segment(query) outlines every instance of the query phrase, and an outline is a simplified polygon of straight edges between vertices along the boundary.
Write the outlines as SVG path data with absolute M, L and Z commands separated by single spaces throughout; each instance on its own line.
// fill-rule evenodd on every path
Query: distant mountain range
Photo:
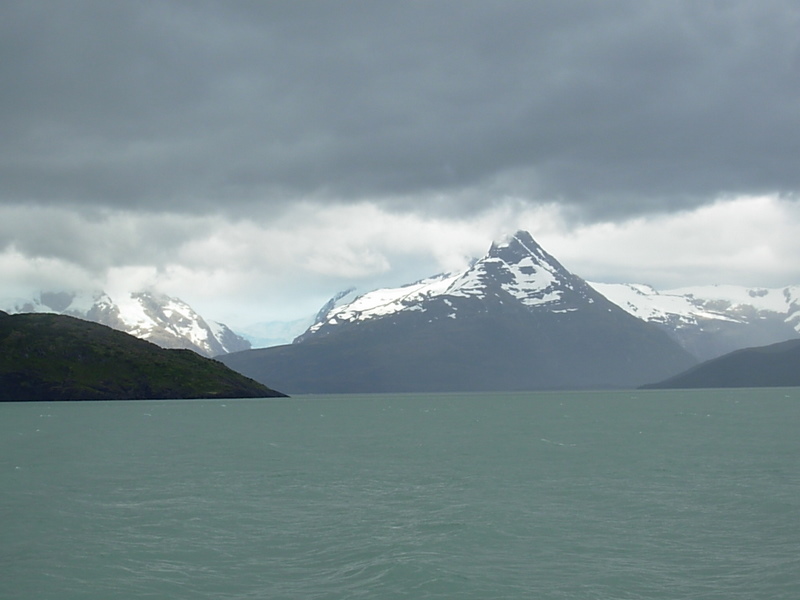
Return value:
M 236 333 L 250 343 L 253 348 L 260 348 L 281 345 L 290 343 L 315 323 L 314 313 L 305 317 L 289 321 L 264 321 L 237 328 Z
M 169 350 L 106 326 L 67 316 L 51 314 L 26 314 L 10 315 L 0 311 L 0 401 L 119 400 L 142 399 L 223 398 L 251 398 L 283 396 L 283 394 L 245 377 L 214 360 L 202 357 L 190 350 Z
M 649 286 L 638 284 L 615 284 L 589 283 L 597 290 L 613 302 L 634 316 L 659 326 L 700 360 L 706 360 L 743 348 L 771 344 L 800 336 L 800 286 L 791 286 L 775 289 L 753 288 L 725 285 L 701 286 L 664 291 L 660 292 Z
M 520 232 L 507 242 L 495 243 L 488 254 L 461 272 L 437 275 L 407 286 L 360 293 L 351 288 L 336 295 L 315 315 L 289 322 L 262 322 L 236 333 L 221 323 L 204 318 L 180 299 L 145 291 L 114 298 L 103 292 L 41 292 L 37 297 L 0 300 L 0 308 L 10 313 L 47 313 L 68 315 L 103 324 L 167 348 L 186 348 L 209 358 L 259 348 L 321 339 L 332 332 L 356 335 L 353 325 L 376 321 L 369 328 L 358 328 L 358 336 L 377 336 L 379 329 L 395 319 L 416 330 L 424 320 L 413 312 L 426 312 L 437 321 L 441 312 L 452 320 L 474 313 L 473 327 L 497 318 L 516 331 L 507 339 L 511 340 L 529 328 L 532 314 L 538 317 L 537 329 L 530 334 L 542 337 L 541 327 L 551 334 L 555 329 L 544 325 L 543 313 L 555 315 L 577 311 L 563 302 L 581 288 L 587 304 L 599 295 L 633 317 L 665 332 L 697 361 L 708 360 L 738 349 L 767 345 L 800 336 L 800 285 L 780 288 L 749 288 L 734 286 L 702 286 L 660 291 L 643 284 L 575 283 L 560 264 L 538 246 L 526 232 Z M 498 343 L 498 356 L 502 355 L 502 342 L 467 334 L 463 317 L 458 327 L 439 325 L 423 327 L 417 335 L 447 335 L 466 344 L 448 359 L 453 362 L 470 347 Z M 632 378 L 593 377 L 584 381 L 578 376 L 573 383 L 582 387 L 592 378 L 600 385 L 617 385 L 622 381 L 635 383 Z M 419 352 L 411 335 L 390 343 L 413 354 Z M 357 362 L 357 348 L 369 347 L 356 339 L 346 353 L 335 353 L 334 363 L 352 352 Z M 380 351 L 362 364 L 367 365 L 388 353 L 378 338 L 373 342 Z M 515 326 L 510 307 L 526 308 L 521 324 Z M 523 247 L 521 259 L 505 256 L 517 246 Z M 273 351 L 289 360 L 298 349 Z M 554 381 L 535 383 L 547 387 L 569 384 Z M 385 332 L 387 343 L 399 329 L 394 327 Z M 501 295 L 510 295 L 502 312 L 499 308 Z M 528 342 L 520 342 L 518 348 L 534 351 Z M 428 351 L 432 355 L 443 342 L 438 340 Z M 512 385 L 533 386 L 527 379 Z M 431 359 L 446 364 L 440 353 Z M 397 382 L 377 387 L 404 387 Z M 330 387 L 313 385 L 314 390 Z M 251 373 L 260 369 L 250 365 Z M 283 369 L 289 375 L 293 367 Z
M 656 325 L 669 334 L 699 360 L 707 360 L 738 349 L 770 344 L 800 336 L 800 285 L 779 288 L 753 288 L 729 285 L 707 285 L 664 290 L 658 290 L 649 285 L 632 283 L 604 283 L 588 281 L 588 284 L 612 302 L 633 316 Z M 304 335 L 309 327 L 315 328 L 331 308 L 344 306 L 362 298 L 366 301 L 378 298 L 377 294 L 402 298 L 413 285 L 364 293 L 353 288 L 345 290 L 334 296 L 318 314 L 289 322 L 264 322 L 240 331 L 256 348 L 287 344 Z M 440 275 L 445 280 L 449 275 Z
M 650 285 L 636 284 L 603 283 L 588 281 L 588 284 L 612 302 L 633 316 L 656 325 L 665 331 L 699 360 L 707 360 L 738 349 L 770 344 L 800 336 L 800 285 L 778 288 L 753 288 L 729 285 L 706 285 L 658 291 Z M 359 299 L 359 303 L 379 298 L 378 294 L 390 297 L 403 297 L 414 285 L 363 293 L 352 287 L 334 296 L 318 314 L 290 322 L 269 322 L 261 323 L 241 332 L 257 348 L 291 343 L 305 334 L 309 327 L 318 328 L 322 318 L 334 307 L 342 307 Z M 445 280 L 449 275 L 440 275 Z
M 0 302 L 0 309 L 12 314 L 23 313 L 46 313 L 72 316 L 104 325 L 154 343 L 164 348 L 179 349 L 189 349 L 207 357 L 250 349 L 250 343 L 223 324 L 203 318 L 184 302 L 176 298 L 150 292 L 139 292 L 114 300 L 104 292 L 42 292 L 38 297 L 29 299 L 7 299 Z
M 702 363 L 686 371 L 660 382 L 641 386 L 650 389 L 705 388 L 752 387 L 789 387 L 800 386 L 800 339 L 794 339 L 771 345 L 738 350 Z
M 345 294 L 333 299 L 320 313 L 314 324 L 292 344 L 229 354 L 219 358 L 227 365 L 259 381 L 269 380 L 289 393 L 524 390 L 576 388 L 633 387 L 680 372 L 697 361 L 660 327 L 633 316 L 613 303 L 543 250 L 527 232 L 519 231 L 505 241 L 493 244 L 486 255 L 461 272 L 435 276 L 400 288 L 378 290 L 355 297 Z
M 657 326 L 666 332 L 699 360 L 707 360 L 738 349 L 770 344 L 800 336 L 800 286 L 789 286 L 782 288 L 750 288 L 728 285 L 713 285 L 658 291 L 651 286 L 642 284 L 615 284 L 585 282 L 609 300 L 633 316 Z M 444 275 L 399 288 L 377 290 L 359 296 L 354 289 L 349 289 L 333 297 L 319 313 L 310 328 L 310 332 L 319 329 L 332 308 L 337 308 L 336 312 L 357 311 L 363 320 L 395 310 L 399 304 L 383 301 L 388 298 L 402 298 L 417 286 L 440 278 L 445 280 L 451 276 Z M 299 333 L 296 338 L 302 339 L 308 332 Z M 365 303 L 376 303 L 371 308 Z

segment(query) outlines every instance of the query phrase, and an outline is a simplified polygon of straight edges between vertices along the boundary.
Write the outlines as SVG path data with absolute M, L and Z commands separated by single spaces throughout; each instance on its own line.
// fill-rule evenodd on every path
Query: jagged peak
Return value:
M 492 244 L 492 248 L 500 248 L 511 247 L 518 245 L 530 250 L 532 249 L 539 248 L 539 245 L 528 231 L 520 229 L 514 233 L 505 235 L 499 240 L 494 241 Z
M 554 269 L 563 270 L 563 266 L 551 255 L 544 250 L 528 231 L 524 230 L 519 230 L 513 234 L 507 236 L 501 240 L 493 242 L 487 255 L 486 258 L 498 258 L 510 263 L 516 263 L 525 258 L 530 257 L 537 263 L 551 265 Z
M 381 318 L 403 312 L 426 312 L 435 304 L 451 307 L 446 318 L 456 318 L 456 313 L 465 308 L 464 299 L 481 311 L 485 311 L 487 304 L 502 303 L 511 297 L 530 310 L 544 310 L 560 312 L 571 312 L 594 302 L 601 297 L 578 277 L 570 273 L 554 258 L 542 249 L 527 231 L 521 230 L 492 244 L 487 254 L 473 262 L 463 271 L 436 275 L 413 283 L 394 288 L 382 288 L 358 295 L 339 294 L 330 300 L 319 312 L 313 325 L 294 341 L 300 342 L 312 335 L 342 324 Z
M 116 293 L 114 299 L 106 292 L 98 290 L 82 291 L 42 291 L 28 299 L 5 299 L 0 304 L 11 313 L 31 312 L 63 314 L 103 324 L 169 348 L 189 348 L 207 356 L 250 348 L 248 342 L 221 324 L 212 326 L 187 303 L 179 298 L 169 296 L 151 289 Z
M 323 321 L 331 310 L 344 303 L 349 299 L 351 302 L 356 296 L 356 288 L 352 286 L 348 288 L 340 291 L 330 298 L 326 304 L 319 310 L 314 319 L 314 324 Z

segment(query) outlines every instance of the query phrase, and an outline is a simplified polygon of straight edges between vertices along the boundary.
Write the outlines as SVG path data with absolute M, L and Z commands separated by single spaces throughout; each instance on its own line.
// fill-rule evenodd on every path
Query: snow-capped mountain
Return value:
M 594 303 L 598 294 L 580 278 L 570 273 L 553 257 L 544 251 L 527 232 L 520 231 L 504 241 L 493 243 L 487 255 L 476 261 L 465 271 L 437 275 L 403 287 L 379 289 L 356 297 L 352 289 L 336 296 L 318 313 L 316 321 L 301 338 L 309 336 L 343 324 L 386 317 L 404 311 L 427 311 L 432 300 L 439 299 L 448 307 L 447 318 L 457 319 L 459 308 L 475 308 L 475 303 L 461 304 L 459 298 L 486 301 L 493 299 L 502 303 L 506 295 L 528 309 L 540 309 L 555 313 L 575 312 L 581 305 Z
M 289 393 L 509 390 L 634 386 L 674 374 L 695 363 L 694 359 L 664 332 L 620 309 L 544 251 L 527 232 L 521 231 L 501 242 L 492 244 L 488 253 L 461 272 L 435 276 L 400 288 L 382 289 L 360 295 L 348 292 L 332 299 L 320 312 L 315 323 L 292 344 L 232 354 L 221 358 L 227 365 L 257 380 L 267 380 Z
M 700 360 L 707 360 L 741 348 L 765 345 L 800 336 L 800 286 L 769 289 L 722 285 L 714 285 L 659 291 L 648 285 L 587 282 L 590 287 L 633 316 L 660 327 Z M 578 297 L 593 302 L 590 296 L 558 262 L 532 241 L 529 249 L 524 241 L 513 239 L 494 244 L 488 255 L 463 272 L 438 275 L 406 286 L 375 290 L 359 295 L 352 289 L 339 293 L 319 312 L 313 325 L 298 340 L 341 324 L 386 317 L 404 310 L 421 310 L 424 303 L 436 297 L 478 297 L 485 292 L 485 282 L 495 278 L 501 288 L 527 307 L 538 306 L 555 312 L 574 310 L 575 290 L 584 290 Z M 455 318 L 457 307 L 449 300 L 452 309 L 448 317 Z
M 591 286 L 629 313 L 641 319 L 658 325 L 701 360 L 713 358 L 741 348 L 766 345 L 800 336 L 800 286 L 768 289 L 723 285 L 701 286 L 660 291 L 646 285 L 636 284 L 608 284 L 591 282 Z
M 99 323 L 149 341 L 165 348 L 186 348 L 208 357 L 249 349 L 250 344 L 223 324 L 204 319 L 187 304 L 179 299 L 150 292 L 138 292 L 114 300 L 103 292 L 41 292 L 38 298 L 4 300 L 2 308 L 9 313 L 27 313 L 31 312 L 64 314 Z

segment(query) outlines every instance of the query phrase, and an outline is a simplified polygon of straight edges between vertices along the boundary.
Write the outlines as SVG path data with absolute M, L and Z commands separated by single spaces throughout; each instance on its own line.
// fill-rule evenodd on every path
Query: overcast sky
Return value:
M 235 326 L 307 315 L 340 289 L 400 284 L 462 266 L 504 234 L 525 228 L 569 269 L 588 280 L 642 282 L 665 288 L 707 283 L 776 287 L 800 283 L 800 5 L 795 0 L 451 1 L 347 1 L 5 0 L 0 5 L 0 273 L 6 297 L 44 289 L 104 288 L 112 294 L 149 287 L 184 299 L 206 316 Z

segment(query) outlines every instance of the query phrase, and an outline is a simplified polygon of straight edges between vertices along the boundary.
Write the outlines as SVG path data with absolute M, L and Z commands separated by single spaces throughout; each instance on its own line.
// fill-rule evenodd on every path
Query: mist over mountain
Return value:
M 315 322 L 314 315 L 289 321 L 264 321 L 237 328 L 236 333 L 248 342 L 254 348 L 260 348 L 288 344 L 301 335 Z
M 333 299 L 319 314 L 315 323 L 292 344 L 231 354 L 220 358 L 227 365 L 259 381 L 269 380 L 289 393 L 384 392 L 522 390 L 580 388 L 634 387 L 681 371 L 696 361 L 664 332 L 619 308 L 548 254 L 527 232 L 521 231 L 504 241 L 493 243 L 487 254 L 463 271 L 432 277 L 400 288 L 376 290 L 351 299 L 347 296 Z
M 204 319 L 182 300 L 164 295 L 146 291 L 136 293 L 114 300 L 104 292 L 51 292 L 41 292 L 38 297 L 27 299 L 8 299 L 1 301 L 0 308 L 11 314 L 22 313 L 49 313 L 71 316 L 101 324 L 151 342 L 168 349 L 189 349 L 207 357 L 248 349 L 252 346 L 249 342 L 222 323 Z

